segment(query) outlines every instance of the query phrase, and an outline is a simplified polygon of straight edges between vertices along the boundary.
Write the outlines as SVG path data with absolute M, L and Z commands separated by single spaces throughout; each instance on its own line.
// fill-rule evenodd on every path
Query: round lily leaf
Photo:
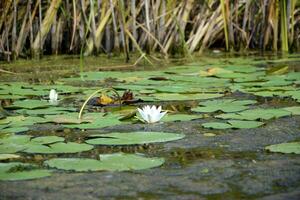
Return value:
M 191 100 L 208 99 L 220 97 L 224 96 L 222 95 L 224 94 L 214 93 L 204 93 L 188 94 L 164 93 L 155 93 L 157 94 L 153 94 L 153 97 L 159 100 L 170 101 L 176 101 Z
M 11 159 L 15 158 L 19 158 L 20 156 L 16 154 L 2 154 L 1 152 L 0 157 L 0 161 L 3 160 Z
M 68 125 L 64 125 L 64 127 L 70 128 L 87 129 L 97 129 L 105 127 L 118 125 L 122 124 L 126 124 L 126 122 L 121 121 L 117 118 L 110 118 L 102 117 L 98 119 L 91 123 L 75 124 Z
M 122 171 L 137 170 L 141 170 L 161 166 L 164 162 L 164 158 L 148 158 L 141 155 L 135 154 L 115 153 L 113 154 L 107 154 L 99 155 L 100 160 L 89 159 L 79 158 L 56 158 L 43 162 L 50 167 L 55 168 L 66 170 L 72 170 L 80 172 L 85 171 Z
M 165 122 L 180 121 L 188 121 L 196 119 L 199 119 L 203 117 L 200 115 L 196 115 L 180 114 L 167 114 L 167 115 L 163 117 L 161 121 Z
M 26 109 L 21 109 L 16 111 L 17 113 L 31 115 L 54 115 L 63 114 L 71 112 L 75 112 L 76 110 L 75 108 L 71 108 L 57 107 L 47 107 L 49 108 L 38 109 L 34 109 L 30 110 Z
M 41 108 L 48 107 L 50 106 L 49 102 L 45 101 L 38 100 L 34 100 L 30 99 L 32 100 L 24 100 L 16 101 L 10 106 L 8 107 L 11 108 L 21 108 L 30 109 Z
M 300 115 L 300 106 L 295 106 L 291 107 L 287 107 L 283 108 L 285 110 L 292 113 L 292 115 Z
M 132 132 L 122 133 L 114 132 L 116 133 L 102 134 L 92 135 L 92 137 L 96 137 L 97 138 L 93 139 L 86 140 L 86 143 L 97 145 L 130 145 L 145 144 L 152 143 L 165 142 L 177 140 L 184 138 L 185 136 L 184 134 L 180 134 L 161 132 Z
M 210 122 L 208 123 L 204 123 L 201 125 L 205 128 L 218 129 L 228 129 L 233 127 L 230 125 L 230 124 L 218 122 Z
M 226 99 L 221 99 L 219 100 L 213 100 L 202 102 L 199 103 L 200 107 L 194 108 L 193 107 L 192 111 L 199 112 L 215 112 L 220 110 L 224 112 L 235 112 L 244 110 L 248 109 L 248 105 L 256 103 L 256 101 L 252 100 L 244 100 Z
M 231 124 L 232 128 L 243 129 L 256 128 L 264 124 L 263 122 L 254 121 L 250 121 L 234 120 L 229 120 L 228 123 Z
M 300 142 L 291 142 L 289 143 L 284 143 L 272 145 L 265 147 L 265 149 L 270 151 L 271 152 L 287 153 L 291 153 L 300 154 Z
M 6 154 L 10 154 L 18 152 L 23 150 L 27 148 L 23 145 L 17 144 L 10 143 L 12 144 L 1 144 L 0 147 L 0 152 Z
M 44 145 L 31 143 L 27 144 L 27 148 L 23 152 L 30 153 L 51 154 L 68 153 L 75 153 L 92 150 L 94 146 L 86 144 L 82 144 L 71 142 L 66 143 L 60 142 L 58 142 L 51 145 L 46 146 Z
M 31 139 L 30 143 L 46 144 L 49 144 L 57 142 L 62 142 L 66 139 L 65 138 L 56 136 L 40 136 L 42 137 L 38 137 Z
M 258 108 L 260 109 L 247 110 L 237 113 L 228 113 L 215 116 L 218 117 L 216 118 L 227 119 L 247 120 L 255 120 L 259 119 L 268 120 L 273 118 L 277 118 L 291 115 L 291 112 L 281 109 L 262 109 Z
M 242 129 L 256 128 L 264 124 L 263 122 L 254 121 L 250 121 L 234 120 L 230 120 L 226 123 L 218 122 L 204 123 L 201 125 L 205 128 L 220 129 L 227 129 L 231 128 Z
M 25 180 L 41 178 L 49 176 L 51 176 L 51 171 L 47 170 L 37 169 L 37 166 L 34 165 L 21 163 L 17 162 L 12 162 L 14 163 L 0 163 L 0 180 L 7 181 Z

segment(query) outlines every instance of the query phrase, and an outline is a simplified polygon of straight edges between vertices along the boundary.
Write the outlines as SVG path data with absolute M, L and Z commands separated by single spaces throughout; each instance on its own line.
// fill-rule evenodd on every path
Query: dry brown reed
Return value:
M 39 57 L 45 54 L 79 54 L 84 51 L 84 55 L 104 53 L 109 55 L 122 53 L 129 60 L 130 52 L 139 52 L 144 59 L 152 52 L 161 52 L 165 60 L 173 54 L 191 55 L 195 53 L 201 54 L 205 50 L 211 47 L 216 48 L 223 48 L 229 51 L 235 51 L 251 49 L 270 50 L 274 51 L 281 50 L 285 52 L 299 50 L 300 30 L 300 7 L 296 0 L 266 0 L 262 1 L 248 0 L 186 0 L 182 1 L 172 0 L 68 0 L 53 0 L 49 1 L 37 0 L 6 0 L 0 2 L 0 60 L 11 60 L 21 57 Z

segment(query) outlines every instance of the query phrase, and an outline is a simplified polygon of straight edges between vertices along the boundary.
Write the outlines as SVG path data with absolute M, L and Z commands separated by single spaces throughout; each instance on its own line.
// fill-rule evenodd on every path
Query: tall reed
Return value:
M 18 0 L 0 1 L 0 60 L 9 60 L 21 57 L 38 57 L 44 54 L 80 54 L 82 58 L 87 55 L 105 53 L 109 55 L 122 53 L 128 62 L 131 52 L 140 53 L 141 57 L 151 62 L 146 53 L 159 52 L 163 58 L 167 59 L 174 54 L 191 56 L 194 52 L 201 53 L 212 47 L 228 50 L 260 49 L 286 52 L 299 50 L 300 5 L 294 0 L 267 0 L 263 1 L 247 0 L 208 0 L 202 1 L 188 0 L 184 1 L 168 0 L 149 0 L 145 1 L 129 0 L 54 0 L 50 1 L 34 0 L 22 1 Z

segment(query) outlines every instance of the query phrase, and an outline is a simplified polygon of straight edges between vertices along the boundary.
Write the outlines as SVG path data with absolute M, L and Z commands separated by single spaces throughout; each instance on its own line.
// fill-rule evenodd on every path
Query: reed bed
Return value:
M 128 62 L 131 52 L 139 53 L 145 59 L 152 52 L 160 52 L 165 59 L 175 54 L 184 55 L 200 54 L 208 48 L 221 48 L 227 51 L 241 51 L 251 49 L 267 50 L 287 52 L 300 50 L 300 8 L 299 1 L 293 0 L 266 0 L 262 1 L 248 0 L 187 0 L 183 1 L 169 0 L 55 0 L 48 1 L 40 0 L 6 0 L 0 2 L 0 59 L 9 61 L 22 57 L 39 57 L 46 54 L 67 54 L 96 55 L 102 53 L 110 55 L 115 54 L 124 54 Z

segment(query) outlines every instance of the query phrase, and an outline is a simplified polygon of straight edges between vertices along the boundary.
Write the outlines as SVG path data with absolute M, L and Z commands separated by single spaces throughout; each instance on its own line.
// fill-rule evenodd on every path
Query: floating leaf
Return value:
M 92 144 L 103 145 L 128 145 L 145 144 L 152 143 L 165 142 L 177 140 L 184 138 L 185 134 L 180 134 L 161 132 L 130 132 L 122 133 L 114 132 L 116 133 L 102 134 L 92 135 L 92 137 L 97 137 L 96 139 L 92 139 L 86 140 L 86 143 Z
M 260 109 L 247 110 L 237 113 L 228 113 L 215 116 L 218 118 L 227 119 L 249 120 L 255 120 L 259 119 L 268 120 L 273 118 L 277 118 L 291 115 L 291 112 L 281 109 L 264 109 L 258 108 Z
M 64 142 L 58 142 L 51 145 L 45 146 L 45 145 L 29 143 L 24 151 L 24 152 L 29 153 L 51 154 L 68 153 L 74 153 L 86 151 L 93 149 L 93 146 L 92 145 L 84 144 L 80 144 L 72 142 L 62 143 Z
M 207 122 L 209 123 L 204 123 L 201 125 L 205 128 L 220 129 L 228 129 L 233 127 L 230 125 L 230 124 L 218 122 Z
M 116 153 L 112 154 L 105 154 L 99 155 L 100 160 L 89 159 L 79 158 L 55 158 L 44 162 L 50 167 L 66 170 L 72 170 L 81 172 L 84 171 L 122 171 L 137 170 L 141 170 L 161 166 L 164 162 L 164 158 L 147 158 L 141 155 L 135 154 Z
M 11 108 L 22 108 L 29 109 L 42 108 L 50 106 L 50 105 L 47 101 L 35 100 L 19 100 L 21 101 L 16 101 L 10 106 L 8 107 Z
M 231 124 L 233 128 L 241 129 L 245 129 L 254 128 L 261 126 L 265 123 L 261 122 L 255 121 L 250 121 L 234 120 L 229 120 L 228 123 Z
M 163 117 L 161 121 L 165 122 L 178 121 L 189 121 L 191 120 L 203 118 L 202 117 L 201 115 L 196 115 L 180 114 L 168 114 L 164 117 Z
M 300 142 L 289 142 L 291 143 L 286 143 L 276 144 L 265 147 L 265 149 L 270 151 L 272 152 L 287 153 L 291 153 L 300 154 Z
M 108 116 L 104 116 L 106 117 L 101 116 L 95 120 L 91 123 L 77 124 L 68 125 L 64 125 L 64 127 L 70 128 L 87 129 L 97 129 L 105 127 L 118 125 L 122 124 L 126 124 L 128 122 L 124 122 L 119 120 L 120 116 L 118 115 L 112 115 Z
M 252 100 L 244 100 L 226 99 L 222 99 L 218 100 L 213 100 L 202 102 L 201 102 L 198 104 L 202 107 L 193 108 L 192 111 L 199 112 L 215 112 L 220 110 L 224 112 L 234 112 L 241 111 L 247 109 L 248 109 L 248 105 L 256 103 L 256 101 Z
M 260 126 L 264 124 L 265 123 L 255 121 L 251 121 L 233 120 L 229 120 L 227 123 L 217 122 L 204 123 L 201 125 L 205 128 L 220 129 L 229 129 L 229 128 L 244 129 L 255 128 Z
M 38 169 L 36 165 L 20 163 L 18 162 L 14 162 L 12 163 L 0 163 L 0 180 L 7 181 L 26 180 L 40 178 L 44 177 L 51 176 L 51 171 Z
M 1 130 L 1 132 L 6 133 L 18 133 L 27 131 L 30 129 L 27 127 L 12 127 L 10 128 L 6 128 Z
M 190 100 L 195 100 L 206 99 L 215 98 L 223 96 L 223 94 L 215 93 L 205 93 L 187 94 L 182 94 L 164 93 L 155 93 L 157 94 L 153 94 L 154 98 L 158 99 L 159 100 L 170 101 L 174 101 L 179 100 L 177 101 Z
M 34 109 L 30 110 L 26 109 L 20 109 L 16 111 L 16 112 L 20 114 L 35 115 L 54 115 L 63 114 L 71 112 L 75 112 L 77 110 L 74 108 L 56 107 L 47 107 L 49 108 L 39 109 Z
M 63 137 L 53 136 L 40 136 L 42 137 L 38 137 L 31 139 L 30 143 L 31 142 L 32 143 L 45 144 L 49 144 L 57 142 L 63 142 L 65 139 Z
M 0 157 L 0 161 L 3 160 L 11 159 L 15 158 L 19 158 L 20 156 L 16 154 L 2 154 L 1 152 Z
M 282 109 L 292 113 L 292 115 L 300 115 L 300 106 L 295 106 L 291 107 L 286 107 Z

